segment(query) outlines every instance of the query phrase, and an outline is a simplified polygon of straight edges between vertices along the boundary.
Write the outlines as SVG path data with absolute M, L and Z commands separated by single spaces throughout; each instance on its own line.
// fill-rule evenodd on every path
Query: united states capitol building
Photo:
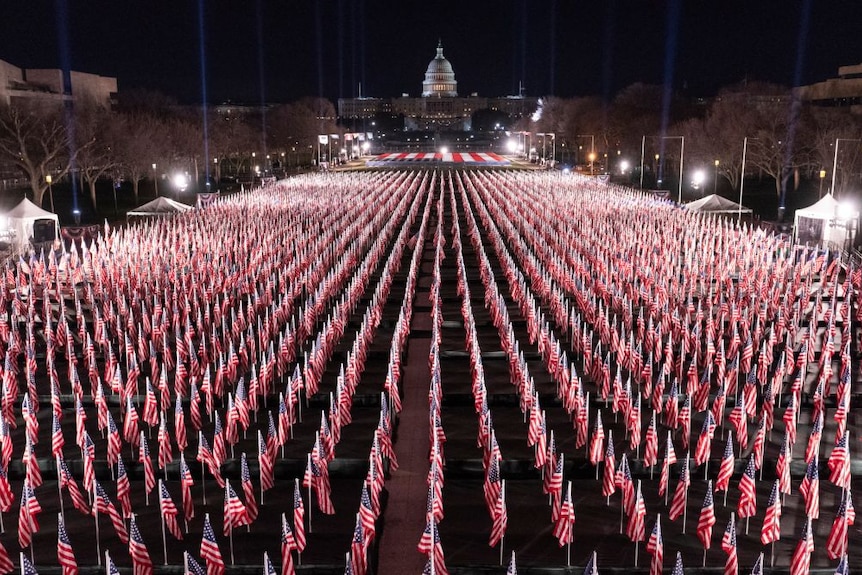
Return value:
M 537 106 L 538 98 L 524 96 L 482 97 L 475 93 L 468 96 L 459 96 L 453 66 L 444 56 L 442 42 L 437 45 L 436 55 L 428 64 L 422 84 L 421 97 L 411 97 L 407 94 L 394 98 L 375 98 L 371 97 L 343 98 L 338 100 L 339 121 L 346 122 L 371 119 L 381 115 L 404 116 L 404 131 L 471 131 L 473 114 L 478 111 L 488 110 L 505 114 L 514 120 L 533 113 Z

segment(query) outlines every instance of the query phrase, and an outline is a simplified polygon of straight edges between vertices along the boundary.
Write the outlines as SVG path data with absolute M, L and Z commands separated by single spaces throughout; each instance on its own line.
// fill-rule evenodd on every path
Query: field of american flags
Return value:
M 380 572 L 377 557 L 398 549 L 411 572 L 464 573 L 489 565 L 504 573 L 514 550 L 517 568 L 583 566 L 594 556 L 596 568 L 649 568 L 656 549 L 647 544 L 659 513 L 665 570 L 680 552 L 685 566 L 729 569 L 731 556 L 748 573 L 762 551 L 765 571 L 789 572 L 803 564 L 834 572 L 842 555 L 860 543 L 848 498 L 856 428 L 855 320 L 860 276 L 837 260 L 726 221 L 692 216 L 667 203 L 577 177 L 509 171 L 449 170 L 312 175 L 231 197 L 189 215 L 108 231 L 92 245 L 8 263 L 3 276 L 0 348 L 3 354 L 2 444 L 4 548 L 17 566 L 19 550 L 33 555 L 36 568 L 58 568 L 56 514 L 61 511 L 78 566 L 105 563 L 105 550 L 121 569 L 145 552 L 120 541 L 132 515 L 152 565 L 190 565 L 201 556 L 205 514 L 209 514 L 220 560 L 205 545 L 206 570 L 263 564 L 264 550 L 281 571 Z M 425 471 L 407 487 L 425 519 L 409 528 L 385 529 L 403 510 L 386 502 L 418 457 Z M 698 532 L 708 479 L 723 489 L 712 493 L 714 520 L 706 553 Z M 402 418 L 407 387 L 424 389 L 424 418 Z M 405 425 L 426 427 L 423 445 L 405 444 Z M 38 520 L 18 510 L 30 489 L 41 511 Z M 764 518 L 777 521 L 778 542 L 764 545 Z M 179 530 L 161 522 L 167 491 Z M 613 486 L 604 480 L 609 438 L 613 441 Z M 722 539 L 732 513 L 736 513 L 734 550 Z M 431 339 L 428 355 L 408 353 L 417 339 Z M 690 487 L 678 489 L 680 468 L 690 460 Z M 414 364 L 424 364 L 429 377 L 402 377 Z M 102 490 L 95 518 L 87 493 Z M 810 542 L 800 543 L 807 517 L 812 517 Z M 676 462 L 664 469 L 670 436 Z M 58 489 L 57 462 L 70 470 Z M 768 506 L 774 483 L 783 494 Z M 678 492 L 683 515 L 671 513 Z

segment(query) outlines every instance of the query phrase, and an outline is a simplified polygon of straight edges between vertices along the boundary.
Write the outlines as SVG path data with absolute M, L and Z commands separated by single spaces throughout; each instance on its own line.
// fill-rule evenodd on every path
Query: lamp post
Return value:
M 822 169 L 821 169 L 819 173 L 820 182 L 819 191 L 819 198 L 822 198 L 823 190 L 823 182 L 825 178 L 826 174 L 826 170 Z
M 592 176 L 594 173 L 594 164 L 595 158 L 596 156 L 594 152 L 591 152 L 588 156 L 588 157 L 590 164 L 590 175 Z
M 838 152 L 838 148 L 840 141 L 862 142 L 862 140 L 858 139 L 841 138 L 837 138 L 835 142 L 835 146 L 832 175 L 831 188 L 830 192 L 834 198 L 835 192 L 835 187 L 837 167 Z
M 742 219 L 741 218 L 744 187 L 745 177 L 745 173 L 747 150 L 747 144 L 750 139 L 759 139 L 757 138 L 751 138 L 747 136 L 743 138 L 744 140 L 741 169 L 740 174 L 740 187 L 738 215 L 738 220 Z
M 50 206 L 51 212 L 54 212 L 54 207 L 52 187 L 52 176 L 49 174 L 45 176 L 45 180 L 48 185 L 49 195 Z
M 157 164 L 153 162 L 152 166 L 154 182 L 154 188 L 156 197 L 160 196 L 159 195 L 158 188 L 158 181 L 156 169 L 157 169 Z
M 715 170 L 714 175 L 714 194 L 717 194 L 718 169 L 720 163 L 719 158 L 714 161 Z

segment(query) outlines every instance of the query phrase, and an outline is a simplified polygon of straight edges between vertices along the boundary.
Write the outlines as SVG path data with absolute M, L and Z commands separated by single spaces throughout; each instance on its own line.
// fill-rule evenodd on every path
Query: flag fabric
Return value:
M 708 480 L 707 489 L 697 526 L 697 535 L 705 549 L 709 549 L 711 544 L 712 528 L 716 521 L 714 513 L 713 493 L 711 480 Z
M 248 523 L 252 522 L 257 518 L 258 512 L 258 508 L 255 496 L 255 491 L 251 479 L 248 466 L 246 454 L 243 452 L 241 455 L 241 482 L 244 495 L 246 500 L 245 504 L 247 512 Z
M 67 534 L 62 513 L 58 513 L 58 533 L 57 552 L 58 562 L 61 566 L 63 575 L 76 575 L 78 572 L 78 567 L 72 546 Z M 0 566 L 0 572 L 3 572 L 2 566 Z
M 571 493 L 571 480 L 567 484 L 567 491 L 564 499 L 561 505 L 559 515 L 554 528 L 554 535 L 558 540 L 559 546 L 562 547 L 572 542 L 573 538 L 573 528 L 575 521 L 575 517 Z
M 250 520 L 246 508 L 230 484 L 226 479 L 225 489 L 224 510 L 223 533 L 225 536 L 229 535 L 234 528 L 240 527 L 249 524 Z
M 178 510 L 171 497 L 164 482 L 160 478 L 159 483 L 159 501 L 161 517 L 162 521 L 164 521 L 168 531 L 178 540 L 184 539 L 177 520 Z
M 505 481 L 503 481 L 493 514 L 492 519 L 492 529 L 489 541 L 489 547 L 495 547 L 505 536 L 507 527 L 508 519 L 505 497 Z
M 281 575 L 294 575 L 295 569 L 292 553 L 296 548 L 296 539 L 288 521 L 284 513 L 282 515 L 281 550 L 282 562 Z
M 97 481 L 94 480 L 94 503 L 93 508 L 94 514 L 104 514 L 108 515 L 115 530 L 119 538 L 124 544 L 128 544 L 128 533 L 123 519 L 110 499 L 108 495 Z
M 738 569 L 737 541 L 736 536 L 735 514 L 732 512 L 721 542 L 722 549 L 727 555 L 724 571 L 724 575 L 738 575 Z
M 799 490 L 805 502 L 805 510 L 807 515 L 812 519 L 817 519 L 819 516 L 819 467 L 816 455 L 808 464 L 806 474 L 801 483 Z
M 645 505 L 641 491 L 641 484 L 639 479 L 638 483 L 632 511 L 629 517 L 626 531 L 628 536 L 632 542 L 636 542 L 643 541 L 645 537 L 645 525 L 644 521 L 646 513 Z
M 184 515 L 185 520 L 188 521 L 194 517 L 194 502 L 191 491 L 191 487 L 195 484 L 182 452 L 180 455 L 180 463 L 179 467 L 181 491 Z
M 663 542 L 661 532 L 660 515 L 657 515 L 655 524 L 646 545 L 646 551 L 652 555 L 652 559 L 650 563 L 650 575 L 661 575 L 663 564 Z
M 38 575 L 38 573 L 34 566 L 22 551 L 19 556 L 20 556 L 21 571 L 21 575 Z
M 202 559 L 206 561 L 207 571 L 207 575 L 222 575 L 225 571 L 225 564 L 222 558 L 215 535 L 210 522 L 209 514 L 205 514 L 204 521 L 203 532 L 200 550 L 200 555 Z
M 293 519 L 294 535 L 296 543 L 296 549 L 300 554 L 304 551 L 306 544 L 306 540 L 304 518 L 304 504 L 302 498 L 298 479 L 296 479 L 294 489 L 293 512 Z
M 134 514 L 130 521 L 129 532 L 130 536 L 129 543 L 129 553 L 131 557 L 133 565 L 133 575 L 152 575 L 153 571 L 153 565 L 148 552 L 136 523 Z
M 37 518 L 42 509 L 28 481 L 25 478 L 22 491 L 22 496 L 20 501 L 18 527 L 18 537 L 19 545 L 23 548 L 28 547 L 32 541 L 33 534 L 39 531 L 39 526 Z
M 841 435 L 833 448 L 827 463 L 830 473 L 830 481 L 837 486 L 847 489 L 850 483 L 850 466 L 849 443 L 849 432 L 845 430 L 845 433 Z
M 5 547 L 0 542 L 0 574 L 6 575 L 15 571 L 14 565 Z
M 728 429 L 728 435 L 723 456 L 721 460 L 715 487 L 716 492 L 721 491 L 727 491 L 729 487 L 729 482 L 734 470 L 734 465 L 733 442 L 732 438 L 733 432 Z
M 833 560 L 844 556 L 847 551 L 848 541 L 848 521 L 847 512 L 849 496 L 849 492 L 845 491 L 842 496 L 836 516 L 834 520 L 826 542 L 827 556 Z
M 755 469 L 755 458 L 753 454 L 748 461 L 744 472 L 740 479 L 739 486 L 740 497 L 738 501 L 737 512 L 740 518 L 753 517 L 756 513 L 756 492 Z
M 781 498 L 779 494 L 780 490 L 778 478 L 776 479 L 771 492 L 766 509 L 761 535 L 761 541 L 764 546 L 779 539 L 780 537 L 780 519 L 782 511 Z
M 811 554 L 814 550 L 814 544 L 810 517 L 806 517 L 803 527 L 802 533 L 794 549 L 790 565 L 790 575 L 807 575 L 810 570 L 810 559 Z
M 678 517 L 684 514 L 685 509 L 687 502 L 688 489 L 690 482 L 689 455 L 687 454 L 681 466 L 680 476 L 671 504 L 669 512 L 669 518 L 673 521 Z
M 615 456 L 613 442 L 612 431 L 608 430 L 607 444 L 604 459 L 604 466 L 602 480 L 602 495 L 607 498 L 616 491 L 615 476 Z
M 681 553 L 677 552 L 675 564 L 671 575 L 685 575 L 684 570 L 683 562 L 682 560 Z

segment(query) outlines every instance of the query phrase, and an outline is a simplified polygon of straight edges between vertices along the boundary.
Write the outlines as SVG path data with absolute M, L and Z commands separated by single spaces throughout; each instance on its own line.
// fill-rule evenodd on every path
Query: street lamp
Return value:
M 837 167 L 838 151 L 839 142 L 842 141 L 858 142 L 862 142 L 862 140 L 858 139 L 837 138 L 835 142 L 835 150 L 834 155 L 832 176 L 831 189 L 830 193 L 834 196 L 835 194 L 835 187 Z
M 696 170 L 692 175 L 692 185 L 694 189 L 699 189 L 705 180 L 706 176 L 703 170 Z
M 714 162 L 715 169 L 714 178 L 714 194 L 718 193 L 717 192 L 718 173 L 718 169 L 720 162 L 717 158 Z
M 588 157 L 590 164 L 590 175 L 592 176 L 594 172 L 594 163 L 596 156 L 595 152 L 591 152 L 588 156 Z
M 152 166 L 154 182 L 154 188 L 156 197 L 160 196 L 159 195 L 158 188 L 158 181 L 156 169 L 157 169 L 157 164 L 153 162 Z
M 49 193 L 50 206 L 51 212 L 54 212 L 54 207 L 52 187 L 52 176 L 49 174 L 45 176 L 45 180 L 48 185 Z
M 820 180 L 819 193 L 819 198 L 822 198 L 823 182 L 825 178 L 826 174 L 826 170 L 822 169 L 821 169 L 819 173 Z

